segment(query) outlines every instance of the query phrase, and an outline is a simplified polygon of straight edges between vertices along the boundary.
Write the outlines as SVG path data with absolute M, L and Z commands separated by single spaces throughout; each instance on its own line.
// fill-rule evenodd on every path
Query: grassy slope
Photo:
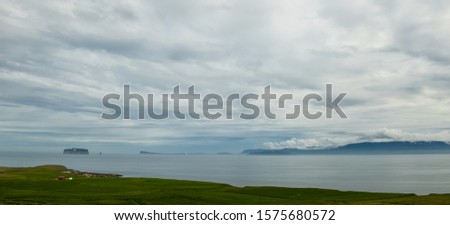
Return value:
M 349 192 L 308 188 L 255 187 L 249 187 L 239 188 L 224 184 L 177 180 L 146 178 L 90 178 L 68 174 L 62 174 L 67 170 L 64 166 L 49 165 L 30 168 L 8 168 L 0 167 L 0 204 L 276 204 L 416 204 L 450 204 L 450 194 L 419 196 L 408 194 Z M 58 175 L 71 176 L 75 179 L 61 181 L 55 180 Z

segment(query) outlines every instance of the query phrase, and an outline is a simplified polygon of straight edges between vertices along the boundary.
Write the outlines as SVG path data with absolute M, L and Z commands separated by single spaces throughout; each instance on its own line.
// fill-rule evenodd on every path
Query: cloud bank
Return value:
M 397 129 L 382 129 L 377 131 L 371 131 L 360 133 L 352 133 L 349 135 L 337 137 L 306 138 L 305 139 L 297 138 L 292 138 L 286 141 L 274 142 L 266 142 L 264 145 L 268 148 L 272 149 L 295 148 L 308 150 L 315 149 L 322 149 L 338 147 L 353 143 L 368 142 L 378 142 L 401 141 L 437 141 L 450 142 L 450 131 L 443 131 L 432 133 L 410 133 Z
M 133 152 L 144 149 L 172 152 L 184 151 L 197 152 L 230 151 L 238 153 L 241 149 L 267 146 L 330 146 L 344 141 L 335 140 L 337 132 L 344 139 L 355 140 L 359 135 L 386 128 L 391 138 L 416 134 L 425 139 L 445 139 L 450 123 L 450 51 L 450 4 L 444 0 L 422 1 L 305 1 L 183 1 L 179 0 L 163 1 L 12 1 L 4 0 L 0 6 L 0 151 L 26 150 L 53 151 L 72 146 L 86 147 L 100 151 Z M 348 92 L 341 106 L 350 119 L 314 120 L 301 119 L 294 121 L 261 119 L 249 121 L 236 120 L 198 121 L 184 120 L 146 121 L 106 121 L 99 118 L 102 111 L 101 99 L 106 94 L 120 91 L 126 83 L 134 90 L 144 94 L 169 92 L 176 85 L 186 88 L 194 83 L 199 93 L 213 92 L 225 95 L 234 92 L 245 93 L 262 90 L 269 83 L 276 93 L 292 93 L 297 96 L 312 92 L 321 93 L 326 83 L 333 83 L 336 92 Z M 396 135 L 396 129 L 403 131 Z

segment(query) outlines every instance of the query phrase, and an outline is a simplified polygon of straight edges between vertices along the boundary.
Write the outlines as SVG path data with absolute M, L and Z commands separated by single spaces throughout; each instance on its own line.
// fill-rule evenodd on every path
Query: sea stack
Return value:
M 89 153 L 88 149 L 78 148 L 67 148 L 69 149 L 64 149 L 63 154 L 81 154 L 85 155 L 89 154 Z

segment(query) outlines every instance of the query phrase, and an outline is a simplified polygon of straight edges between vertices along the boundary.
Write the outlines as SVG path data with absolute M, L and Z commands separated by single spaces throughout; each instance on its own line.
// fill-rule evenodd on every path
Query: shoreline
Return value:
M 223 185 L 227 185 L 238 188 L 253 187 L 269 187 L 274 188 L 297 189 L 317 189 L 337 191 L 344 192 L 350 192 L 373 193 L 398 194 L 411 194 L 417 196 L 440 195 L 450 194 L 450 191 L 445 193 L 430 193 L 420 194 L 412 192 L 378 191 L 355 190 L 343 189 L 339 189 L 316 187 L 298 187 L 286 186 L 264 185 L 247 185 L 243 186 L 235 185 L 223 182 L 212 181 L 198 180 L 181 179 L 175 178 L 153 177 L 141 177 L 127 176 L 120 174 L 113 173 L 97 172 L 83 171 L 75 169 L 68 168 L 62 165 L 38 165 L 40 166 L 24 167 L 16 167 L 0 166 L 0 173 L 10 170 L 19 169 L 24 169 L 37 168 L 49 166 L 57 166 L 65 168 L 65 170 L 60 172 L 62 176 L 74 175 L 75 176 L 90 178 L 113 178 L 136 179 L 159 179 L 163 180 L 184 181 L 190 182 L 211 183 L 219 184 Z
M 95 172 L 81 171 L 73 169 L 69 169 L 65 172 L 70 172 L 70 174 L 74 174 L 79 176 L 92 177 L 116 177 L 116 178 L 120 177 L 124 177 L 124 176 L 120 174 L 108 173 L 99 173 Z
M 47 205 L 129 205 L 133 204 L 144 205 L 450 205 L 450 194 L 431 194 L 424 196 L 419 196 L 415 194 L 348 191 L 314 188 L 295 188 L 264 186 L 252 186 L 238 187 L 221 183 L 153 178 L 137 178 L 123 177 L 117 174 L 86 172 L 70 169 L 64 166 L 56 165 L 45 165 L 33 167 L 0 167 L 0 186 L 2 190 L 0 197 L 0 204 L 23 204 L 28 205 L 32 204 Z

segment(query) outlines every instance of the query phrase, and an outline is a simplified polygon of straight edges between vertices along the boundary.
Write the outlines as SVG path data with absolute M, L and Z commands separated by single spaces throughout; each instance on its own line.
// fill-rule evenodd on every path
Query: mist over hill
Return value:
M 450 146 L 448 143 L 441 141 L 418 141 L 414 142 L 406 141 L 394 141 L 390 142 L 365 142 L 349 144 L 333 148 L 319 149 L 299 149 L 295 148 L 273 149 L 246 149 L 240 154 L 253 155 L 312 155 L 335 154 L 450 154 Z

